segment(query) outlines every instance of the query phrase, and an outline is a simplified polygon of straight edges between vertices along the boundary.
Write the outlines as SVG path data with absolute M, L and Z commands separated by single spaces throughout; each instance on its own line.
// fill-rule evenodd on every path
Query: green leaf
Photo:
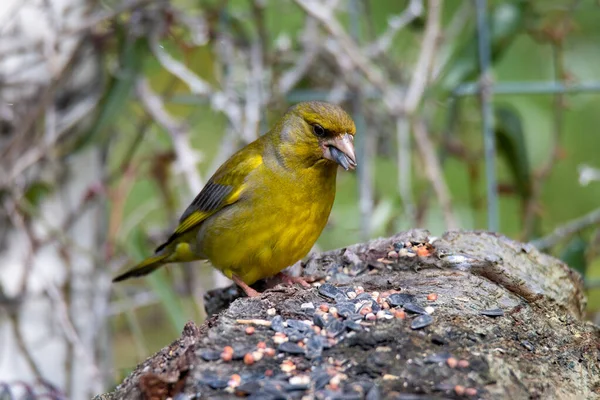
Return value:
M 52 185 L 47 182 L 41 181 L 35 181 L 30 184 L 25 191 L 24 196 L 28 206 L 32 211 L 38 207 L 42 200 L 52 193 L 53 189 Z
M 513 182 L 517 192 L 523 201 L 525 201 L 530 198 L 532 190 L 532 177 L 521 117 L 514 109 L 504 106 L 499 106 L 494 108 L 495 114 L 495 131 L 499 156 L 505 158 L 507 164 L 511 171 Z

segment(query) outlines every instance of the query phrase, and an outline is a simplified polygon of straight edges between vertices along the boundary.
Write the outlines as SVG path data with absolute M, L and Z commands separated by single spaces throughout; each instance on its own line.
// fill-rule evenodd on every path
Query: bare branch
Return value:
M 373 57 L 377 56 L 387 51 L 390 47 L 396 34 L 407 25 L 423 13 L 423 0 L 410 0 L 410 1 L 407 7 L 401 14 L 393 16 L 388 19 L 388 29 L 374 42 L 366 47 L 365 52 L 368 56 Z
M 413 125 L 413 130 L 416 144 L 423 161 L 425 173 L 432 185 L 442 209 L 447 230 L 454 230 L 458 228 L 457 220 L 452 210 L 452 204 L 448 188 L 444 179 L 442 169 L 439 163 L 439 159 L 435 153 L 433 144 L 430 139 L 425 124 L 422 120 L 417 120 Z
M 426 25 L 424 35 L 418 60 L 413 70 L 413 75 L 408 87 L 403 106 L 403 111 L 409 115 L 413 114 L 420 102 L 425 90 L 431 71 L 440 33 L 441 4 L 441 0 L 428 0 L 428 12 Z
M 318 41 L 317 36 L 317 21 L 313 18 L 306 18 L 305 25 L 302 36 L 304 48 L 304 52 L 301 56 L 297 57 L 296 64 L 285 72 L 282 75 L 277 85 L 278 90 L 280 94 L 285 94 L 291 90 L 305 75 L 316 58 L 319 52 L 319 47 L 316 42 Z
M 600 224 L 600 208 L 556 228 L 552 233 L 542 238 L 531 241 L 531 244 L 541 250 L 545 250 L 551 248 L 561 241 L 576 233 L 595 225 Z
M 173 118 L 165 109 L 162 101 L 158 95 L 151 89 L 145 78 L 139 78 L 136 84 L 137 95 L 146 110 L 158 124 L 164 128 L 171 138 L 177 158 L 178 165 L 186 180 L 188 186 L 192 193 L 197 193 L 202 189 L 203 183 L 197 168 L 197 164 L 201 158 L 201 154 L 198 151 L 194 150 L 189 142 L 189 135 L 187 129 L 180 123 Z
M 192 93 L 199 95 L 208 95 L 211 91 L 210 85 L 190 70 L 184 65 L 172 57 L 159 43 L 159 29 L 154 29 L 151 35 L 150 42 L 150 46 L 154 54 L 163 67 L 172 74 L 183 81 L 189 88 Z
M 295 0 L 298 5 L 309 15 L 313 17 L 319 21 L 333 38 L 338 41 L 345 54 L 352 62 L 354 66 L 360 70 L 371 83 L 379 89 L 383 91 L 388 87 L 387 83 L 379 69 L 369 62 L 369 61 L 357 45 L 347 34 L 344 29 L 334 16 L 332 9 L 325 6 L 320 2 L 316 0 Z
M 93 389 L 97 392 L 102 390 L 101 383 L 101 374 L 98 368 L 94 362 L 93 356 L 91 355 L 78 334 L 69 316 L 69 308 L 57 287 L 49 280 L 46 291 L 49 296 L 53 301 L 55 306 L 54 310 L 57 314 L 58 318 L 57 319 L 61 326 L 64 334 L 67 339 L 75 348 L 80 357 L 86 360 L 92 376 L 92 381 L 97 385 Z

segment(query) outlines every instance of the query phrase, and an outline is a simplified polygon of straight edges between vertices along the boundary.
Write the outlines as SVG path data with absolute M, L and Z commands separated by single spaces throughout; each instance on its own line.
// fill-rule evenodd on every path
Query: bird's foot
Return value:
M 248 297 L 256 297 L 260 296 L 260 293 L 248 285 L 238 276 L 234 274 L 233 276 L 232 274 L 232 279 L 238 286 L 242 288 Z
M 292 276 L 282 272 L 281 272 L 274 276 L 279 279 L 284 283 L 288 285 L 291 285 L 296 283 L 301 285 L 306 288 L 310 288 L 311 286 L 304 278 L 295 276 Z

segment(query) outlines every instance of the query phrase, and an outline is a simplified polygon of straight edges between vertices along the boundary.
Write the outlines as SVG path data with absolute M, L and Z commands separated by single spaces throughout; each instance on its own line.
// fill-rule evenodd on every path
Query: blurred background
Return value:
M 534 245 L 562 259 L 587 279 L 589 319 L 597 319 L 600 302 L 600 113 L 600 2 L 595 0 L 467 1 L 417 0 L 389 1 L 361 0 L 103 0 L 3 0 L 0 11 L 0 398 L 87 398 L 117 385 L 137 364 L 175 338 L 189 318 L 199 323 L 204 319 L 203 295 L 209 289 L 230 284 L 206 264 L 174 265 L 142 279 L 113 286 L 110 281 L 116 272 L 148 256 L 175 226 L 178 217 L 213 172 L 233 152 L 261 135 L 294 102 L 317 99 L 341 104 L 356 120 L 359 167 L 355 174 L 339 174 L 338 192 L 331 218 L 315 250 L 326 250 L 415 227 L 425 227 L 438 236 L 448 229 L 489 229 Z

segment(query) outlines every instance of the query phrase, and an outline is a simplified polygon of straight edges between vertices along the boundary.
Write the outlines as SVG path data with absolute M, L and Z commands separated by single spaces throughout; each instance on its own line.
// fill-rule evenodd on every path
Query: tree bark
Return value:
M 225 399 L 243 395 L 254 399 L 299 398 L 397 399 L 434 398 L 532 398 L 597 399 L 600 386 L 599 350 L 600 342 L 599 328 L 583 319 L 585 304 L 582 281 L 579 275 L 557 259 L 541 253 L 531 246 L 513 241 L 499 235 L 481 232 L 451 232 L 434 241 L 426 231 L 415 230 L 382 239 L 312 256 L 304 265 L 304 274 L 316 279 L 322 286 L 310 289 L 277 286 L 266 291 L 259 298 L 238 298 L 227 306 L 237 289 L 230 288 L 210 293 L 207 309 L 209 315 L 219 308 L 227 307 L 198 327 L 189 321 L 180 338 L 144 362 L 111 393 L 100 395 L 96 399 L 115 399 L 214 398 Z M 358 312 L 359 323 L 348 322 L 357 318 L 348 304 L 372 313 Z M 314 328 L 313 323 L 320 325 L 326 317 L 324 329 Z

